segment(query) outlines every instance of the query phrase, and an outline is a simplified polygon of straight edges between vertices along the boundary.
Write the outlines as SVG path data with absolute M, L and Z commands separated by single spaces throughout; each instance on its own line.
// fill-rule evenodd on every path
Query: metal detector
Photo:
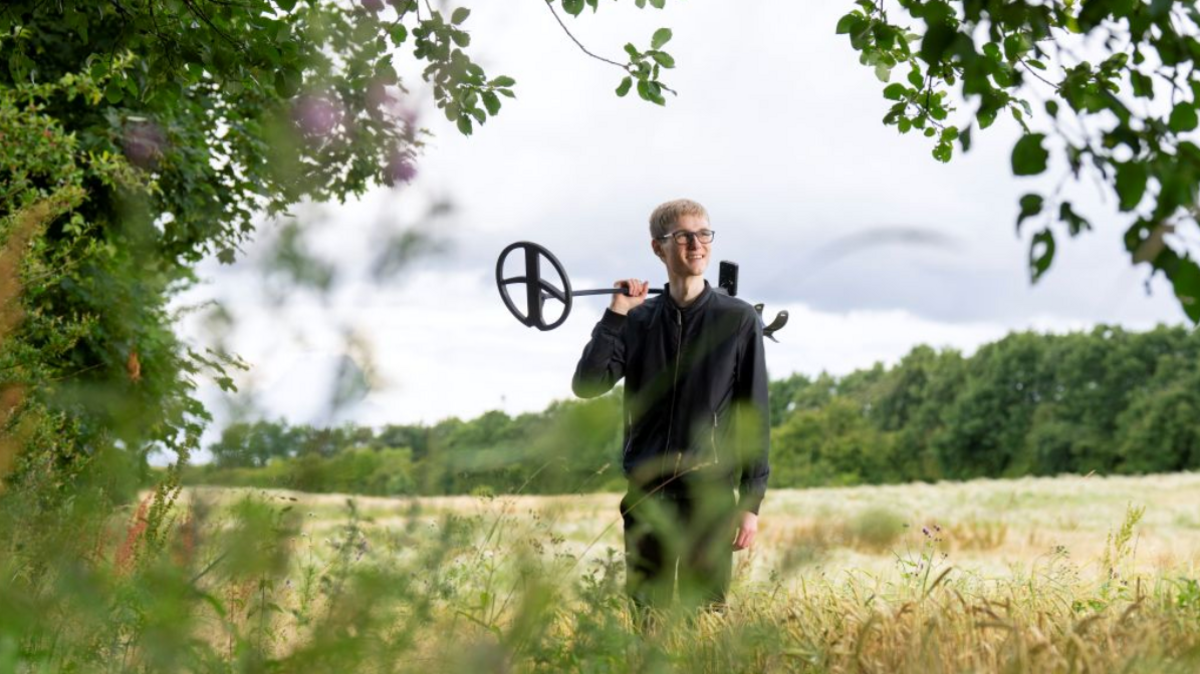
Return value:
M 501 253 L 496 264 L 496 278 L 497 286 L 504 304 L 517 320 L 528 327 L 535 327 L 543 331 L 553 330 L 565 322 L 571 311 L 574 297 L 622 294 L 629 294 L 627 288 L 617 288 L 573 290 L 564 266 L 548 249 L 536 243 L 521 241 L 508 245 Z M 737 296 L 738 264 L 721 260 L 717 290 L 732 296 Z M 520 250 L 525 262 L 524 273 L 516 276 L 504 277 L 504 265 L 509 256 Z M 771 324 L 764 326 L 764 336 L 776 341 L 772 334 L 784 327 L 788 320 L 788 311 L 780 311 Z M 546 300 L 555 300 L 563 304 L 562 314 L 552 322 L 547 322 L 545 310 Z M 509 291 L 510 285 L 525 285 L 525 313 L 520 310 Z M 559 278 L 559 286 L 542 276 L 542 262 L 543 258 L 553 269 Z M 755 308 L 761 323 L 763 306 L 756 303 Z M 662 288 L 649 288 L 649 294 L 662 294 Z

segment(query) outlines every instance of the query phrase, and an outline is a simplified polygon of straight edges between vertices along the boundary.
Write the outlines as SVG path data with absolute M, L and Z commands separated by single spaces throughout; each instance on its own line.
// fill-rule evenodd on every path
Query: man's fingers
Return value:
M 620 280 L 614 283 L 614 287 L 619 288 L 625 288 L 627 296 L 638 297 L 646 295 L 648 291 L 648 282 L 632 278 Z
M 735 531 L 734 539 L 732 544 L 733 550 L 738 551 L 748 549 L 752 547 L 755 537 L 755 531 L 739 527 Z

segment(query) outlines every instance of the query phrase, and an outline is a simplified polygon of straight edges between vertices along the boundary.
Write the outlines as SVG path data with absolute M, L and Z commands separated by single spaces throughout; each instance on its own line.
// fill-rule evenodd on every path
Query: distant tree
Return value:
M 1030 467 L 1025 454 L 1025 437 L 1030 427 L 1035 409 L 1046 397 L 1043 364 L 1046 338 L 1032 333 L 1013 333 L 997 342 L 981 347 L 968 363 L 967 379 L 960 394 L 946 411 L 946 432 L 938 436 L 940 464 L 949 478 L 964 478 L 1026 474 Z
M 1120 472 L 1135 473 L 1169 472 L 1200 469 L 1200 426 L 1195 422 L 1200 416 L 1200 373 L 1194 361 L 1182 362 L 1176 359 L 1165 359 L 1152 381 L 1135 392 L 1129 405 L 1121 414 L 1117 422 L 1116 451 L 1119 461 L 1116 467 Z
M 299 429 L 289 427 L 282 421 L 259 421 L 251 423 L 244 422 L 231 424 L 224 429 L 219 439 L 208 447 L 216 466 L 223 467 L 265 467 L 272 459 L 282 459 L 295 455 L 298 449 L 297 438 Z

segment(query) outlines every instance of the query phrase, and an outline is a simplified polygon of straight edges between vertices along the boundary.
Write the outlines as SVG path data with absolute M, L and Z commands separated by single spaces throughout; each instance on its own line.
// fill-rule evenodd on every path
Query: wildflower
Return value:
M 408 156 L 402 153 L 397 153 L 392 158 L 384 172 L 383 180 L 386 185 L 390 186 L 394 186 L 399 183 L 410 183 L 415 177 L 417 172 L 415 167 Z
M 344 116 L 344 110 L 339 103 L 327 97 L 319 95 L 306 95 L 300 97 L 293 109 L 293 119 L 302 133 L 308 136 L 325 136 L 333 132 L 336 127 L 341 123 Z
M 153 170 L 157 168 L 158 162 L 162 155 L 162 149 L 166 142 L 166 137 L 161 127 L 151 121 L 142 118 L 130 117 L 123 129 L 122 146 L 124 152 L 131 164 L 145 170 Z

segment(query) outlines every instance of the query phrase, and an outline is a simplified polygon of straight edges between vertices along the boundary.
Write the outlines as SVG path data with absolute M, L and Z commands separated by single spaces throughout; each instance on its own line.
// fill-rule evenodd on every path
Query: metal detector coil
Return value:
M 510 312 L 524 325 L 544 331 L 553 330 L 566 321 L 572 307 L 572 295 L 570 281 L 562 264 L 548 249 L 533 242 L 520 241 L 509 245 L 500 254 L 496 268 L 496 281 L 502 300 Z M 521 249 L 525 260 L 525 275 L 504 278 L 504 264 L 510 254 Z M 549 297 L 565 304 L 561 316 L 552 323 L 546 323 L 543 312 L 544 302 Z M 525 286 L 526 312 L 522 313 L 511 297 L 508 286 L 521 283 Z M 544 256 L 561 279 L 561 288 L 543 279 L 541 273 L 541 260 Z

